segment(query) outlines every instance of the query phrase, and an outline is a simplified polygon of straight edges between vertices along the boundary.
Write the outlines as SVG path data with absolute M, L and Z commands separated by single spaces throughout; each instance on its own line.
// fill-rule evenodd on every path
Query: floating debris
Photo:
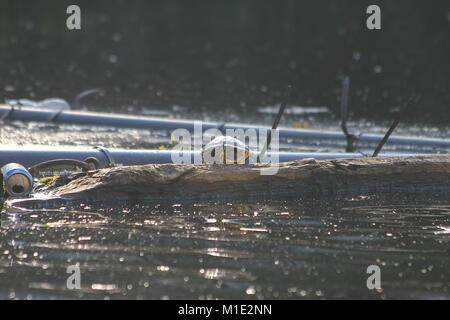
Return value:
M 324 106 L 291 106 L 287 108 L 286 108 L 285 112 L 286 114 L 297 115 L 316 114 L 323 113 L 327 113 L 330 111 L 328 107 Z M 258 108 L 258 112 L 266 114 L 277 114 L 279 107 L 277 106 L 268 106 L 264 107 L 260 107 Z

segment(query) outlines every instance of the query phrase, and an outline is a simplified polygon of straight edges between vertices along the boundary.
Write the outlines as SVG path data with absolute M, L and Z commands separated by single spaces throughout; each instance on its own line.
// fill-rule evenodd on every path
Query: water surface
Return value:
M 84 204 L 52 210 L 41 210 L 2 214 L 0 262 L 0 298 L 26 298 L 163 299 L 278 299 L 317 298 L 393 299 L 405 298 L 422 299 L 449 299 L 450 271 L 450 205 L 448 199 L 394 196 L 389 198 L 361 197 L 331 201 L 322 199 L 223 204 L 112 204 L 101 207 Z M 66 267 L 76 264 L 81 268 L 81 290 L 68 291 Z M 368 276 L 367 267 L 371 265 L 378 265 L 381 271 L 382 290 L 368 290 L 366 283 Z

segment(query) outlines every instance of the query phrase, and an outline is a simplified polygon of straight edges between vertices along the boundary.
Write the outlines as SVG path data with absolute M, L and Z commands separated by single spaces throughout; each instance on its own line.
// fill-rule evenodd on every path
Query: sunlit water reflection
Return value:
M 107 298 L 198 299 L 235 298 L 239 299 L 320 298 L 450 298 L 449 286 L 450 282 L 450 204 L 446 198 L 425 199 L 392 197 L 388 199 L 366 197 L 331 201 L 318 200 L 260 203 L 155 205 L 151 204 L 109 204 L 103 207 L 95 207 L 85 204 L 48 211 L 3 212 L 0 234 L 0 298 Z M 381 269 L 382 290 L 368 290 L 366 284 L 368 276 L 366 270 L 369 265 L 378 265 Z M 81 290 L 68 290 L 66 267 L 78 264 L 81 270 Z

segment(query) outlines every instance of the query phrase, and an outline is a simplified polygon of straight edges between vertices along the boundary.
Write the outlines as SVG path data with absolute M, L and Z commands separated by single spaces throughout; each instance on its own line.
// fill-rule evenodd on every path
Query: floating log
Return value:
M 239 199 L 250 200 L 322 197 L 380 194 L 385 193 L 443 193 L 450 194 L 450 155 L 346 159 L 323 160 L 307 159 L 284 163 L 280 163 L 278 170 L 275 175 L 261 175 L 261 169 L 267 169 L 270 165 L 191 165 L 157 164 L 110 168 L 54 179 L 52 184 L 35 189 L 37 198 L 28 200 L 34 202 L 49 199 L 58 201 L 79 200 L 85 201 L 136 200 L 146 200 L 158 202 L 226 201 Z

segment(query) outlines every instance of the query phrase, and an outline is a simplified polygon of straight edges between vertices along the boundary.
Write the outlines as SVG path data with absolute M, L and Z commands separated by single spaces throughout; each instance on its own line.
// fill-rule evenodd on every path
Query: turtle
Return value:
M 207 144 L 206 144 L 202 150 L 202 158 L 204 163 L 210 163 L 233 164 L 244 164 L 251 155 L 250 149 L 243 143 L 239 140 L 233 137 L 227 136 L 220 136 L 217 137 Z

